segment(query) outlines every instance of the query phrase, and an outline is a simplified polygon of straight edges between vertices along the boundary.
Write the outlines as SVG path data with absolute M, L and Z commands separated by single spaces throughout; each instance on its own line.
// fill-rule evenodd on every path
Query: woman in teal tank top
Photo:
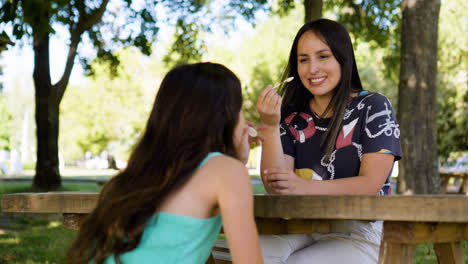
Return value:
M 208 63 L 200 63 L 176 67 L 169 72 L 162 81 L 144 132 L 129 158 L 127 167 L 107 182 L 101 191 L 97 206 L 83 223 L 68 254 L 66 263 L 205 263 L 209 256 L 222 224 L 234 263 L 262 263 L 258 237 L 253 215 L 253 198 L 249 175 L 245 167 L 249 151 L 249 140 L 257 140 L 248 137 L 248 129 L 241 110 L 242 98 L 239 80 L 230 70 L 220 64 Z

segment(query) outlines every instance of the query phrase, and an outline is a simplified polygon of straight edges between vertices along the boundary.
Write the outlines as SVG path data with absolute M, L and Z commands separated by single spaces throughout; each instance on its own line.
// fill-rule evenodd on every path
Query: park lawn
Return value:
M 59 215 L 53 220 L 41 218 L 24 216 L 20 218 L 15 218 L 16 223 L 10 227 L 14 230 L 7 231 L 3 234 L 0 234 L 0 263 L 22 263 L 26 264 L 47 263 L 64 263 L 66 253 L 74 237 L 76 231 L 63 229 L 61 225 L 61 220 Z
M 3 231 L 0 225 L 0 263 L 9 264 L 34 264 L 44 263 L 48 264 L 59 263 L 63 263 L 67 252 L 74 238 L 76 231 L 64 229 L 62 227 L 60 215 L 32 216 L 26 216 L 22 215 L 14 217 L 14 223 L 10 225 L 8 229 Z M 437 259 L 431 244 L 420 244 L 416 246 L 414 257 L 414 264 L 428 264 L 437 263 Z M 30 183 L 0 183 L 0 194 L 20 192 L 31 192 Z M 92 183 L 63 183 L 63 191 L 99 191 L 100 187 L 96 184 Z M 253 186 L 254 192 L 265 192 L 263 186 L 255 184 Z M 468 241 L 462 242 L 464 255 L 468 256 Z M 464 262 L 468 264 L 468 257 L 467 257 Z
M 61 215 L 57 214 L 52 214 L 40 215 L 40 214 L 4 216 L 0 215 L 0 263 L 8 264 L 13 263 L 35 264 L 44 263 L 50 264 L 55 263 L 63 263 L 68 249 L 74 237 L 76 231 L 63 229 L 61 222 Z M 32 192 L 31 186 L 31 182 L 13 182 L 9 183 L 0 183 L 0 195 L 9 193 L 28 192 Z M 64 182 L 61 191 L 99 191 L 100 187 L 94 183 L 68 183 Z M 8 226 L 8 229 L 2 229 L 2 226 Z

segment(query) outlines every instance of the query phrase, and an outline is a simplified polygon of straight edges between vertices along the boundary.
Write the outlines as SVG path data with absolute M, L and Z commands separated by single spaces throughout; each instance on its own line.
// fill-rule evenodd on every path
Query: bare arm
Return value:
M 266 173 L 265 178 L 271 188 L 272 193 L 281 194 L 377 194 L 383 185 L 393 165 L 394 157 L 392 154 L 373 153 L 363 154 L 359 176 L 341 179 L 320 181 L 321 180 L 309 180 L 303 179 L 296 175 L 290 170 L 281 169 L 277 168 L 271 169 Z
M 237 161 L 227 160 L 231 162 L 223 162 L 222 167 L 223 175 L 217 185 L 218 201 L 223 221 L 223 228 L 226 235 L 232 258 L 234 263 L 263 263 L 260 248 L 258 233 L 254 220 L 253 207 L 253 197 L 252 188 L 249 175 L 244 165 Z
M 264 140 L 262 145 L 261 172 L 262 180 L 268 193 L 273 193 L 268 183 L 265 178 L 265 170 L 276 168 L 288 169 L 293 171 L 294 167 L 294 158 L 287 155 L 284 155 L 280 137 L 279 125 L 281 116 L 281 98 L 270 84 L 260 94 L 257 103 L 257 109 L 260 115 L 261 122 L 264 127 L 262 133 Z

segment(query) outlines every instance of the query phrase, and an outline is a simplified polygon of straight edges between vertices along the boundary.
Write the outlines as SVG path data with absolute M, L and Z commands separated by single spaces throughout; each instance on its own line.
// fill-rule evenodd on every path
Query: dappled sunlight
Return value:
M 20 244 L 22 240 L 17 237 L 8 237 L 4 238 L 0 237 L 0 244 Z
M 52 228 L 62 227 L 61 226 L 61 222 L 57 221 L 51 221 L 47 226 L 47 228 L 51 229 Z

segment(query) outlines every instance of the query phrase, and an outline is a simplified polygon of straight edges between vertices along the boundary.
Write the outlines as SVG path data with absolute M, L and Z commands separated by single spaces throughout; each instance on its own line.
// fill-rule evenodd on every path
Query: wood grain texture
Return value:
M 371 220 L 403 221 L 418 222 L 468 222 L 468 197 L 463 195 L 418 195 L 404 196 L 400 195 L 388 196 L 360 195 L 349 195 L 303 196 L 255 195 L 255 216 L 267 218 L 326 219 L 348 219 Z
M 380 247 L 378 264 L 408 264 L 414 262 L 414 245 L 399 244 L 383 241 Z
M 460 242 L 452 242 L 450 243 L 436 243 L 435 242 L 434 247 L 438 261 L 439 263 L 450 264 L 461 264 L 465 263 L 463 253 L 462 247 Z
M 468 223 L 468 196 L 460 195 L 420 195 L 404 196 L 344 195 L 306 196 L 262 195 L 255 195 L 255 216 L 259 218 L 308 219 L 343 219 L 427 222 Z M 95 207 L 99 194 L 95 192 L 49 192 L 47 193 L 25 193 L 2 195 L 1 200 L 3 212 L 59 213 L 88 213 Z
M 425 243 L 446 243 L 454 241 L 463 241 L 468 240 L 468 238 L 465 234 L 468 228 L 467 224 L 459 223 L 432 223 L 410 222 L 386 221 L 384 224 L 383 240 L 394 243 L 412 244 Z
M 41 213 L 69 213 L 86 214 L 91 212 L 97 204 L 98 197 L 98 193 L 94 192 L 49 192 L 45 193 L 23 193 L 2 195 L 1 199 L 2 211 L 5 212 Z
M 84 214 L 64 213 L 63 216 L 62 223 L 62 227 L 66 229 L 77 230 L 79 230 L 80 226 L 83 221 L 88 214 Z

